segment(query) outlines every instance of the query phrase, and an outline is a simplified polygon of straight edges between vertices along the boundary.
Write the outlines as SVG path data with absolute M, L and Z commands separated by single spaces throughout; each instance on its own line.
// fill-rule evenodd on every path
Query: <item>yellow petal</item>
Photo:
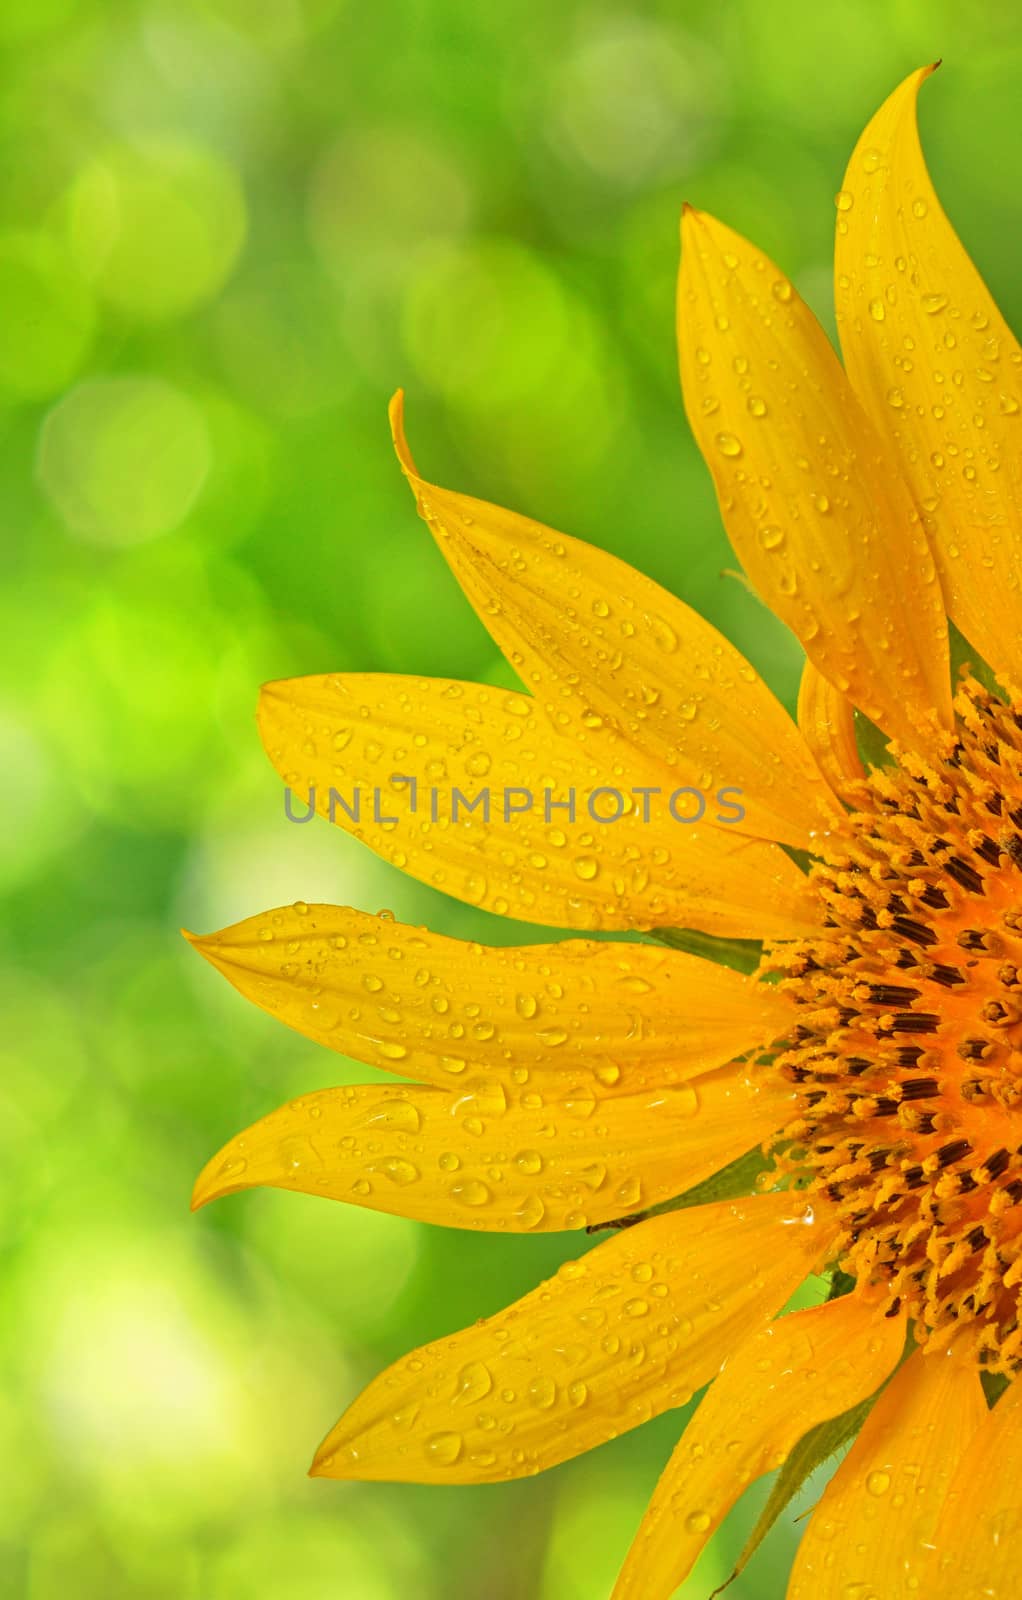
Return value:
M 807 1430 L 847 1410 L 872 1394 L 895 1367 L 904 1344 L 905 1319 L 885 1319 L 872 1307 L 852 1295 L 784 1317 L 761 1328 L 728 1359 L 695 1413 L 661 1478 L 615 1589 L 613 1600 L 667 1600 L 689 1571 L 724 1516 L 752 1480 L 780 1466 Z
M 296 793 L 295 815 L 302 815 L 313 790 L 317 811 L 333 819 L 391 862 L 438 889 L 498 914 L 562 928 L 646 928 L 668 924 L 738 937 L 786 936 L 816 929 L 820 914 L 802 876 L 781 849 L 702 822 L 689 823 L 671 816 L 669 783 L 658 796 L 634 798 L 631 788 L 644 785 L 644 773 L 622 765 L 622 741 L 593 729 L 587 757 L 573 740 L 558 736 L 530 697 L 498 688 L 440 680 L 355 674 L 309 677 L 265 686 L 258 719 L 264 745 L 283 781 Z M 605 819 L 619 809 L 613 791 L 632 807 L 617 821 L 594 821 L 589 808 Z M 683 816 L 697 814 L 696 801 L 684 795 L 674 808 Z M 706 817 L 718 814 L 712 794 L 706 801 Z M 490 821 L 484 820 L 484 796 L 489 796 Z
M 605 1223 L 666 1200 L 710 1176 L 776 1131 L 790 1115 L 793 1094 L 781 1083 L 728 1066 L 679 1086 L 597 1102 L 592 1093 L 566 1090 L 558 1098 L 473 1075 L 457 1092 L 413 1085 L 346 1086 L 305 1095 L 265 1117 L 228 1144 L 206 1167 L 196 1185 L 192 1208 L 223 1195 L 258 1186 L 275 1186 L 342 1200 L 444 1226 L 491 1231 L 555 1231 Z
M 821 674 L 808 658 L 801 677 L 797 711 L 799 727 L 820 768 L 835 794 L 852 806 L 863 804 L 866 772 L 857 748 L 853 704 Z
M 244 996 L 304 1035 L 346 1056 L 442 1087 L 455 1088 L 467 1075 L 495 1075 L 504 1083 L 548 1094 L 577 1090 L 588 1098 L 670 1085 L 725 1063 L 733 1056 L 766 1045 L 790 1027 L 791 1006 L 775 988 L 694 956 L 651 946 L 576 940 L 520 947 L 483 947 L 349 908 L 300 903 L 257 916 L 205 937 L 189 936 L 196 947 Z
M 986 1404 L 976 1367 L 948 1354 L 915 1352 L 879 1398 L 844 1462 L 828 1485 L 800 1543 L 788 1591 L 788 1600 L 844 1600 L 859 1593 L 889 1600 L 918 1600 L 935 1595 L 931 1562 L 935 1542 L 942 1545 L 945 1534 L 940 1508 L 958 1461 L 986 1414 Z
M 1022 1480 L 1022 1386 L 1017 1377 L 974 1433 L 952 1482 L 935 1539 L 938 1577 L 929 1592 L 937 1600 L 1017 1600 L 1022 1559 L 1022 1512 L 1020 1508 L 1020 1484 Z
M 755 588 L 798 636 L 818 670 L 886 731 L 913 746 L 928 735 L 935 716 L 951 727 L 948 643 L 942 596 L 926 537 L 892 455 L 862 410 L 822 329 L 785 277 L 762 253 L 714 219 L 686 210 L 678 305 L 680 362 L 686 407 L 693 430 L 713 475 L 729 536 Z
M 324 1441 L 312 1467 L 315 1476 L 444 1483 L 496 1481 L 528 1475 L 571 1458 L 690 1398 L 717 1370 L 730 1348 L 775 1312 L 831 1245 L 835 1233 L 829 1217 L 813 1214 L 797 1195 L 778 1194 L 678 1211 L 645 1221 L 604 1242 L 512 1306 L 455 1334 L 435 1341 L 393 1365 L 370 1384 Z
M 1022 681 L 1022 525 L 1017 511 L 1022 500 L 1022 352 L 938 201 L 920 147 L 916 117 L 918 88 L 934 68 L 927 67 L 905 79 L 868 125 L 852 156 L 840 198 L 836 244 L 836 303 L 842 348 L 851 383 L 878 425 L 896 443 L 907 479 L 931 529 L 948 611 L 963 633 L 1005 680 Z
M 842 821 L 789 715 L 738 651 L 696 612 L 616 557 L 502 508 L 426 482 L 417 473 L 403 434 L 403 400 L 399 391 L 390 408 L 396 448 L 419 508 L 465 593 L 497 643 L 559 732 L 591 751 L 593 728 L 615 736 L 634 781 L 694 786 L 709 791 L 732 785 L 743 792 L 745 816 L 732 824 L 735 831 L 809 848 L 815 831 Z

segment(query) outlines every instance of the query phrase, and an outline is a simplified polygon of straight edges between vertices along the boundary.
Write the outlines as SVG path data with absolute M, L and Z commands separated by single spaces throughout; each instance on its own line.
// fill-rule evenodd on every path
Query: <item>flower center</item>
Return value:
M 969 678 L 956 699 L 959 726 L 943 753 L 928 762 L 904 753 L 897 766 L 874 772 L 850 821 L 854 840 L 846 855 L 812 867 L 812 878 L 827 906 L 828 928 L 821 936 L 771 950 L 768 962 L 801 1007 L 799 1021 L 775 1064 L 798 1089 L 797 1118 L 783 1131 L 779 1164 L 828 1196 L 841 1218 L 840 1263 L 861 1288 L 886 1292 L 891 1314 L 903 1307 L 915 1321 L 917 1337 L 927 1343 L 967 1327 L 978 1362 L 990 1369 L 1013 1373 L 1022 1363 L 1022 706 L 1008 706 Z

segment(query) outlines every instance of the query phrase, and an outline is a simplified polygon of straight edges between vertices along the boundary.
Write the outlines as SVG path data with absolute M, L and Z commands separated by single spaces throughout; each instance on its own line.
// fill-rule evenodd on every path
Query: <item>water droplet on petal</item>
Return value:
M 492 1374 L 483 1362 L 473 1362 L 466 1365 L 458 1375 L 456 1392 L 454 1398 L 456 1402 L 475 1403 L 489 1394 L 493 1386 Z
M 553 1379 L 546 1375 L 540 1375 L 532 1380 L 528 1385 L 527 1396 L 529 1403 L 538 1409 L 549 1409 L 555 1404 L 557 1396 L 557 1386 Z
M 460 1434 L 453 1432 L 442 1432 L 430 1436 L 425 1442 L 425 1453 L 429 1459 L 441 1465 L 452 1465 L 457 1462 L 463 1452 L 463 1439 Z
M 519 1171 L 528 1176 L 533 1176 L 539 1174 L 543 1167 L 543 1159 L 537 1151 L 530 1149 L 519 1151 L 514 1158 L 515 1164 Z
M 782 547 L 786 537 L 785 531 L 781 527 L 768 525 L 759 529 L 758 536 L 759 543 L 765 550 L 772 551 Z

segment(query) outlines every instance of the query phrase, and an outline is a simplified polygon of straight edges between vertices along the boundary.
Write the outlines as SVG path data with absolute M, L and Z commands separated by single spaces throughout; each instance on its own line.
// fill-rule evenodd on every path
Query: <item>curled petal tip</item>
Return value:
M 704 222 L 706 216 L 688 201 L 683 201 L 681 211 L 681 229 L 683 235 L 689 229 Z
M 181 933 L 191 947 L 201 956 L 208 961 L 215 963 L 214 953 L 215 943 L 214 937 L 207 935 L 201 935 L 190 932 L 182 928 Z
M 209 935 L 201 935 L 182 928 L 180 931 L 182 936 L 193 949 L 206 960 L 213 960 L 212 952 L 214 945 L 213 938 Z
M 337 1456 L 338 1448 L 335 1438 L 336 1428 L 328 1434 L 316 1451 L 308 1472 L 309 1478 L 342 1478 L 348 1475 L 339 1469 Z
M 404 390 L 399 388 L 392 397 L 389 407 L 389 417 L 393 442 L 399 463 L 406 476 L 415 477 L 419 476 L 405 436 L 404 423 Z
M 942 64 L 942 58 L 938 58 L 922 66 L 909 76 L 902 86 L 904 88 L 912 84 L 917 92 L 924 82 L 938 70 Z
M 190 1202 L 192 1211 L 198 1210 L 213 1200 L 260 1185 L 259 1173 L 250 1171 L 247 1160 L 242 1158 L 234 1141 L 230 1142 L 208 1161 L 195 1181 Z

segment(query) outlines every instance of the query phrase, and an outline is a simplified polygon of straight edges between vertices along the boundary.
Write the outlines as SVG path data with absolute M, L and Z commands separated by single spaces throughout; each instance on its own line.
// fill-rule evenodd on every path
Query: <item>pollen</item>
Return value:
M 1012 1374 L 1022 1365 L 1022 703 L 1008 705 L 967 676 L 956 699 L 957 731 L 930 760 L 896 750 L 896 765 L 874 771 L 849 822 L 852 842 L 845 856 L 813 865 L 811 877 L 826 906 L 826 930 L 818 937 L 771 950 L 767 961 L 798 1006 L 799 1018 L 774 1066 L 797 1088 L 797 1112 L 778 1142 L 780 1169 L 830 1199 L 840 1218 L 839 1260 L 859 1291 L 911 1316 L 919 1342 L 931 1345 L 957 1335 L 984 1368 Z

